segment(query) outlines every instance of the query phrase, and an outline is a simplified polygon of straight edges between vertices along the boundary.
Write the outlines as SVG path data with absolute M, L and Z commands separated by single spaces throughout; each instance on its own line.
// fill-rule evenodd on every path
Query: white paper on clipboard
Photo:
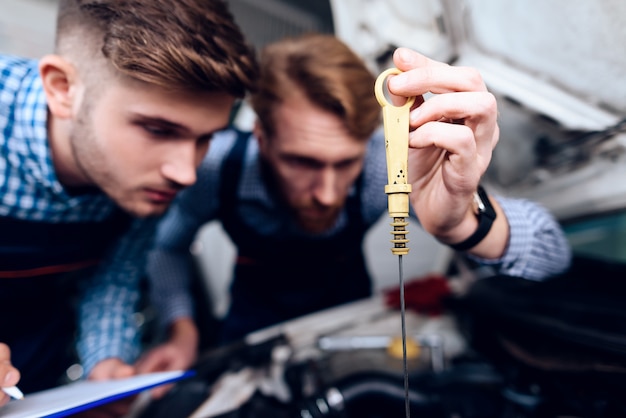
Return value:
M 103 381 L 80 381 L 47 390 L 26 395 L 23 400 L 13 400 L 4 406 L 0 408 L 0 418 L 23 418 L 62 417 L 93 408 L 97 406 L 136 394 L 143 391 L 160 385 L 177 381 L 194 375 L 194 372 L 186 371 L 169 371 L 138 375 L 127 378 Z

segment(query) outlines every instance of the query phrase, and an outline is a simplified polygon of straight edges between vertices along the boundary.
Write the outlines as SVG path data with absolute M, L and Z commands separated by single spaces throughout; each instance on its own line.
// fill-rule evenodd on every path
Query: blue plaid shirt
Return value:
M 103 221 L 117 209 L 115 203 L 104 194 L 69 195 L 56 177 L 48 142 L 47 125 L 47 105 L 36 61 L 0 55 L 0 160 L 0 216 L 30 221 L 39 221 L 53 223 Z M 134 320 L 136 304 L 140 296 L 139 285 L 143 272 L 147 250 L 152 241 L 156 221 L 152 219 L 141 220 L 137 218 L 108 252 L 105 259 L 101 262 L 92 276 L 84 278 L 84 288 L 79 307 L 79 339 L 77 343 L 78 352 L 87 375 L 96 363 L 107 358 L 116 357 L 129 363 L 135 360 L 140 348 L 137 326 Z
M 156 242 L 156 248 L 149 257 L 148 272 L 154 288 L 153 298 L 165 324 L 192 313 L 190 296 L 185 283 L 190 274 L 186 258 L 189 253 L 189 247 L 198 230 L 204 223 L 218 218 L 220 205 L 219 191 L 221 163 L 232 148 L 236 135 L 233 131 L 223 131 L 213 138 L 210 149 L 199 170 L 197 184 L 182 192 L 159 226 Z M 496 197 L 506 215 L 510 228 L 510 242 L 502 258 L 494 260 L 476 259 L 479 263 L 492 266 L 499 273 L 523 277 L 532 280 L 540 280 L 563 271 L 569 266 L 571 255 L 570 247 L 560 226 L 548 211 L 536 203 L 527 200 Z M 284 211 L 278 210 L 279 203 L 272 199 L 261 174 L 257 141 L 252 141 L 247 150 L 238 192 L 238 211 L 243 222 L 255 228 L 259 235 L 268 236 L 302 234 L 288 217 L 283 216 Z M 379 131 L 369 142 L 363 173 L 363 184 L 361 189 L 362 217 L 366 225 L 371 226 L 387 211 L 387 197 L 382 191 L 387 181 L 384 141 L 383 135 Z M 348 213 L 344 210 L 333 228 L 324 233 L 331 236 L 346 227 Z

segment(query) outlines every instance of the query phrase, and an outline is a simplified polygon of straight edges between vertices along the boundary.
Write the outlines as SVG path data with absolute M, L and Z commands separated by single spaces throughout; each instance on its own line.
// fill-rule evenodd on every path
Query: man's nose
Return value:
M 197 178 L 196 172 L 198 163 L 206 150 L 199 150 L 195 144 L 179 143 L 172 148 L 166 157 L 166 161 L 162 166 L 162 175 L 168 180 L 182 186 L 190 186 L 194 184 Z
M 320 203 L 327 206 L 334 205 L 338 198 L 337 184 L 338 178 L 336 171 L 331 168 L 323 168 L 317 174 L 314 189 L 314 195 L 316 200 Z

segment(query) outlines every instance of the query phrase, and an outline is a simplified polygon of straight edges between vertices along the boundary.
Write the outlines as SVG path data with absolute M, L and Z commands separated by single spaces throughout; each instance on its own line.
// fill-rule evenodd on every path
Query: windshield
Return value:
M 573 251 L 575 255 L 601 259 L 613 262 L 626 264 L 626 212 L 606 214 L 592 218 L 566 223 L 563 227 L 572 246 Z

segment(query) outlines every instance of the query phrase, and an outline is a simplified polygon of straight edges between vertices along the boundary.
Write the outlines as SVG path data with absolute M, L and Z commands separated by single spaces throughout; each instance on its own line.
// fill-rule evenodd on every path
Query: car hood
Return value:
M 362 55 L 376 72 L 390 65 L 390 53 L 398 46 L 410 47 L 433 58 L 458 65 L 475 67 L 480 71 L 489 89 L 499 100 L 501 136 L 484 182 L 501 194 L 533 199 L 547 206 L 561 221 L 626 208 L 626 175 L 626 28 L 622 21 L 626 11 L 626 3 L 619 0 L 607 0 L 600 2 L 580 2 L 531 0 L 499 2 L 486 0 L 332 0 L 331 4 L 336 34 Z

